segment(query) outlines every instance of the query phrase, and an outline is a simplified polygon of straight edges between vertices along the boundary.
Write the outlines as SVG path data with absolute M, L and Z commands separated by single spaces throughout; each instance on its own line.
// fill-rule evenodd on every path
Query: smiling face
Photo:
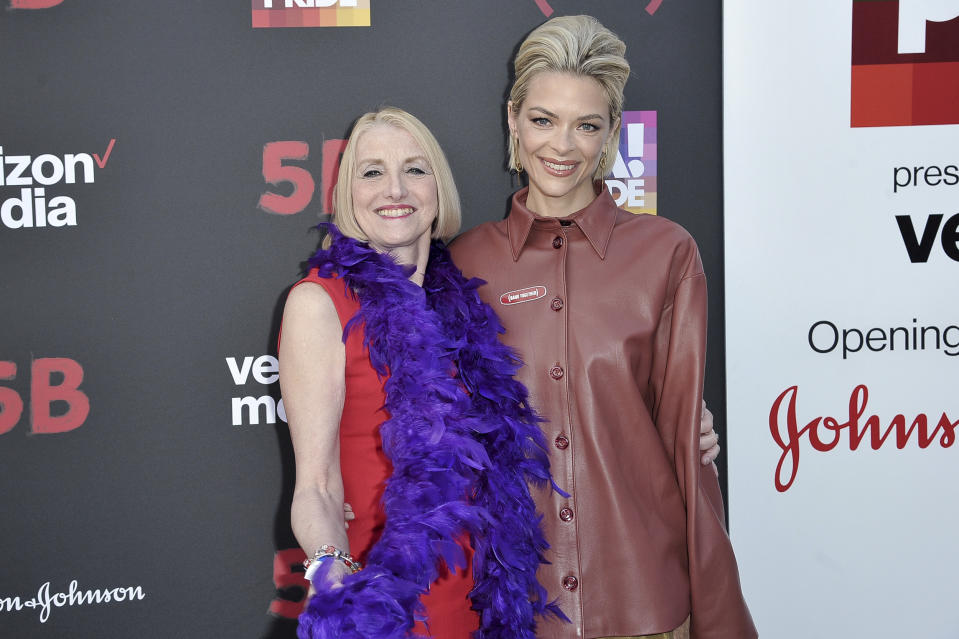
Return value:
M 594 78 L 557 72 L 541 72 L 531 79 L 526 97 L 518 112 L 514 112 L 512 101 L 507 106 L 509 128 L 518 140 L 518 156 L 529 177 L 529 192 L 527 206 L 538 214 L 557 217 L 567 215 L 585 207 L 596 197 L 591 179 L 598 166 L 603 148 L 612 133 L 608 105 L 602 86 Z
M 378 251 L 392 254 L 404 262 L 403 255 L 409 250 L 419 251 L 428 250 L 432 225 L 438 214 L 438 200 L 437 185 L 432 169 L 422 150 L 409 133 L 398 127 L 385 124 L 377 124 L 364 131 L 356 141 L 355 166 L 351 189 L 353 209 L 356 220 L 372 247 Z

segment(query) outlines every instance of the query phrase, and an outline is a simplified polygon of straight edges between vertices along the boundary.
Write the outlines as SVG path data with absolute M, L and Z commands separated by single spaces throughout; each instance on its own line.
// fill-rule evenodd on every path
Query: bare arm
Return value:
M 282 338 L 279 351 L 280 382 L 289 425 L 296 463 L 295 485 L 291 514 L 292 530 L 307 556 L 311 558 L 320 545 L 329 544 L 349 553 L 345 527 L 343 482 L 340 470 L 339 427 L 345 393 L 345 349 L 342 339 L 342 327 L 334 305 L 326 291 L 316 283 L 302 283 L 290 292 L 284 311 Z M 334 562 L 330 568 L 329 578 L 336 583 L 348 572 L 342 562 Z

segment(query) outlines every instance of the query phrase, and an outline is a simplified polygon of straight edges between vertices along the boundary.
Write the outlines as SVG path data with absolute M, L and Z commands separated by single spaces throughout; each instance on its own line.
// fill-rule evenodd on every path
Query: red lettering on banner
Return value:
M 333 188 L 336 182 L 341 158 L 348 140 L 338 139 L 325 140 L 322 147 L 322 166 L 321 187 L 323 198 L 324 213 L 332 214 L 333 210 L 332 199 Z
M 0 435 L 9 432 L 18 422 L 22 414 L 24 406 L 21 398 L 15 390 L 4 387 L 0 387 Z M 15 379 L 17 368 L 15 362 L 5 361 L 0 361 L 0 380 L 5 381 L 10 381 Z
M 295 619 L 301 614 L 306 605 L 309 582 L 305 579 L 302 564 L 307 557 L 301 548 L 279 550 L 275 553 L 273 567 L 273 578 L 274 584 L 278 591 L 296 587 L 302 589 L 302 595 L 296 600 L 277 597 L 270 604 L 269 613 L 284 618 Z M 293 567 L 298 567 L 301 569 L 294 572 Z
M 101 169 L 105 168 L 114 147 L 115 143 L 115 139 L 111 139 L 105 152 L 102 158 L 98 154 L 94 153 L 93 157 L 99 168 Z
M 10 5 L 11 9 L 45 9 L 54 7 L 62 3 L 65 0 L 11 0 Z
M 553 10 L 550 6 L 546 0 L 533 0 L 545 17 L 549 17 L 553 14 Z
M 775 473 L 775 486 L 780 493 L 788 490 L 795 480 L 798 472 L 802 440 L 806 437 L 810 446 L 818 452 L 827 452 L 837 447 L 843 438 L 843 430 L 848 433 L 849 449 L 856 451 L 868 434 L 870 449 L 879 450 L 889 441 L 894 441 L 897 449 L 903 450 L 915 433 L 919 449 L 926 449 L 938 441 L 939 447 L 948 448 L 955 444 L 959 420 L 953 421 L 944 411 L 933 430 L 929 431 L 930 418 L 924 413 L 918 413 L 907 428 L 904 414 L 895 414 L 883 432 L 878 414 L 870 415 L 861 423 L 866 411 L 869 391 L 866 385 L 858 385 L 852 391 L 848 405 L 848 420 L 840 423 L 837 418 L 829 416 L 816 417 L 800 429 L 797 408 L 798 386 L 792 386 L 783 391 L 773 403 L 769 416 L 769 424 L 772 437 L 782 451 Z M 894 431 L 895 440 L 888 439 Z M 785 423 L 781 422 L 784 411 Z
M 90 406 L 89 398 L 79 387 L 83 380 L 83 369 L 76 361 L 66 358 L 43 358 L 33 361 L 31 376 L 31 396 L 32 432 L 40 434 L 50 434 L 61 433 L 76 429 L 84 423 L 89 414 Z M 53 403 L 59 401 L 66 402 L 68 408 L 64 414 L 54 416 L 51 410 Z M 63 377 L 62 383 L 52 384 L 52 373 L 60 373 Z
M 285 215 L 291 215 L 303 211 L 309 204 L 314 194 L 315 184 L 312 175 L 305 169 L 295 166 L 284 165 L 282 160 L 307 160 L 309 155 L 309 145 L 302 141 L 280 141 L 264 144 L 262 160 L 262 173 L 266 182 L 274 186 L 284 183 L 290 183 L 293 188 L 291 195 L 285 196 L 270 192 L 262 193 L 258 203 L 259 208 L 270 213 Z
M 548 18 L 552 15 L 554 11 L 546 0 L 534 0 L 534 2 L 543 14 L 544 16 Z M 661 5 L 664 0 L 651 0 L 644 9 L 650 15 L 654 15 Z

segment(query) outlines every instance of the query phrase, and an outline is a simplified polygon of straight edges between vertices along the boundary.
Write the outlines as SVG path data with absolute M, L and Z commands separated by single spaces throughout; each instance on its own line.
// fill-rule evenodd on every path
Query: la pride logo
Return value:
M 860 127 L 959 124 L 959 0 L 853 0 L 851 92 L 851 127 Z

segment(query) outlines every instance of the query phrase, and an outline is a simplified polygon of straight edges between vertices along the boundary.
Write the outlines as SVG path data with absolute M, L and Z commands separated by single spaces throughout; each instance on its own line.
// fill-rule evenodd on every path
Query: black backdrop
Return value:
M 432 128 L 449 156 L 465 206 L 465 228 L 502 216 L 514 185 L 504 169 L 504 101 L 512 55 L 521 39 L 552 10 L 557 14 L 592 13 L 625 39 L 634 73 L 627 90 L 626 109 L 658 111 L 658 212 L 685 225 L 699 242 L 710 285 L 710 345 L 706 398 L 721 424 L 724 416 L 720 3 L 634 0 L 406 0 L 371 0 L 372 27 L 251 28 L 251 8 L 243 1 L 64 0 L 45 10 L 16 9 L 28 1 L 4 0 L 0 12 L 0 144 L 4 158 L 0 200 L 7 208 L 0 227 L 0 487 L 0 637 L 292 637 L 298 587 L 276 589 L 297 579 L 288 575 L 297 553 L 274 554 L 296 546 L 288 522 L 293 462 L 285 422 L 268 423 L 268 405 L 280 397 L 270 364 L 285 292 L 318 241 L 313 227 L 323 208 L 323 142 L 343 139 L 356 115 L 385 103 L 405 107 Z M 283 161 L 313 175 L 316 191 L 304 211 L 283 216 L 256 206 L 265 191 L 290 195 L 290 183 L 270 186 L 263 177 L 264 145 L 280 140 L 308 143 L 308 159 Z M 57 178 L 57 166 L 84 152 L 92 159 L 74 181 Z M 237 426 L 233 419 L 233 398 L 263 398 L 257 424 L 244 408 Z M 50 210 L 44 227 L 23 225 L 24 207 Z

